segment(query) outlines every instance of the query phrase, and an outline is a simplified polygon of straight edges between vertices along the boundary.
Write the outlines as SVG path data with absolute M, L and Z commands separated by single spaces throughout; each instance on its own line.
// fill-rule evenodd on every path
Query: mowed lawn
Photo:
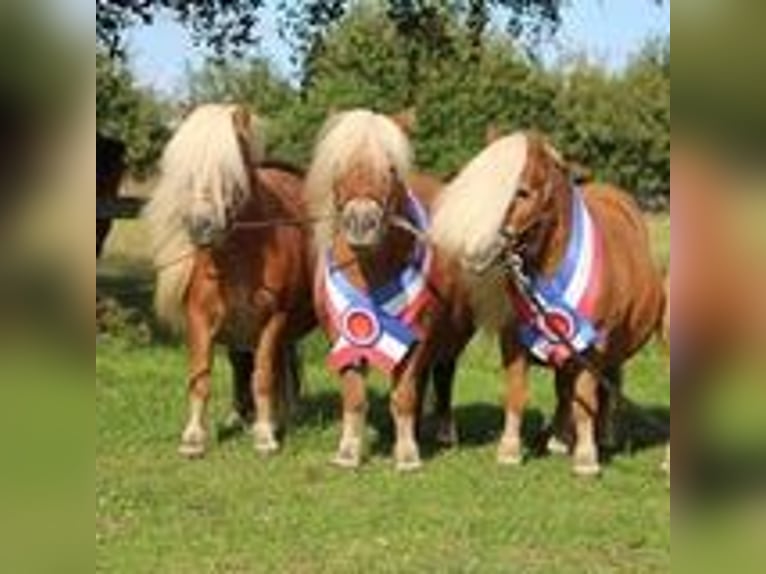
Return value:
M 522 468 L 499 468 L 495 463 L 495 446 L 502 426 L 501 383 L 494 343 L 479 336 L 463 361 L 457 383 L 457 410 L 462 446 L 450 451 L 435 451 L 427 441 L 424 446 L 425 468 L 416 474 L 400 475 L 394 472 L 390 452 L 392 437 L 384 386 L 377 380 L 371 390 L 370 459 L 360 472 L 343 472 L 329 465 L 340 432 L 338 387 L 323 368 L 324 343 L 316 336 L 303 346 L 306 385 L 304 403 L 291 425 L 282 452 L 267 460 L 256 455 L 246 435 L 221 443 L 214 441 L 206 459 L 189 463 L 175 454 L 185 415 L 184 354 L 182 348 L 169 342 L 137 347 L 116 336 L 97 343 L 96 572 L 185 573 L 525 572 L 668 572 L 670 568 L 670 496 L 667 481 L 658 471 L 663 454 L 662 441 L 633 417 L 634 450 L 614 457 L 600 480 L 574 479 L 565 459 L 532 457 Z M 652 346 L 631 365 L 626 385 L 629 396 L 659 416 L 669 418 L 669 385 L 663 356 Z M 548 374 L 537 373 L 528 423 L 530 440 L 553 409 L 552 385 Z M 229 393 L 228 370 L 222 356 L 215 376 L 213 422 L 219 422 L 227 412 Z M 652 221 L 659 255 L 668 254 L 669 222 L 665 218 Z M 126 297 L 125 281 L 111 265 L 103 283 Z

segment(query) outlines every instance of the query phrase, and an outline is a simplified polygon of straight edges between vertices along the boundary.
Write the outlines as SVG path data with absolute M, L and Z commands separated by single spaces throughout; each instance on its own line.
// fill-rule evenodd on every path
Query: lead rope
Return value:
M 607 377 L 595 363 L 584 354 L 579 351 L 571 340 L 556 322 L 548 325 L 551 336 L 544 331 L 543 334 L 551 344 L 564 346 L 577 366 L 590 374 L 602 389 L 617 399 L 619 408 L 628 410 L 636 414 L 640 420 L 652 430 L 664 436 L 669 433 L 669 429 L 663 421 L 626 396 L 621 388 Z M 500 263 L 509 279 L 513 282 L 519 292 L 531 306 L 538 317 L 545 317 L 547 310 L 538 293 L 534 287 L 531 279 L 524 270 L 522 258 L 508 249 L 504 249 L 500 258 Z M 628 452 L 634 454 L 633 441 L 628 441 Z M 507 243 L 508 237 L 502 233 L 503 241 Z
M 670 430 L 664 422 L 627 397 L 619 386 L 614 383 L 599 369 L 595 363 L 579 351 L 569 337 L 554 324 L 550 326 L 554 338 L 549 338 L 549 343 L 563 345 L 570 353 L 577 366 L 591 374 L 601 388 L 618 400 L 619 408 L 631 411 L 653 431 L 666 437 Z M 526 298 L 538 316 L 545 316 L 546 308 L 535 289 L 531 280 L 524 270 L 522 258 L 509 249 L 509 235 L 501 231 L 497 247 L 493 252 L 494 257 L 492 262 L 488 261 L 474 269 L 483 274 L 489 270 L 493 263 L 499 263 L 508 277 L 515 285 L 522 296 Z M 391 224 L 412 234 L 417 240 L 427 244 L 432 244 L 429 235 L 412 225 L 405 217 L 393 216 L 389 219 Z M 630 454 L 635 452 L 632 441 L 627 446 Z

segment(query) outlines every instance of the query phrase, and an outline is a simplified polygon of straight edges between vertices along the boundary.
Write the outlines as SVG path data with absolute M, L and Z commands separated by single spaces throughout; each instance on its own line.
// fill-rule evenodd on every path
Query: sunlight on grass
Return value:
M 429 454 L 424 471 L 408 477 L 395 474 L 390 456 L 391 432 L 384 386 L 377 382 L 372 388 L 371 459 L 359 473 L 338 472 L 328 464 L 338 437 L 339 390 L 323 368 L 324 343 L 315 337 L 304 346 L 308 393 L 280 454 L 269 461 L 256 457 L 247 438 L 213 445 L 207 459 L 192 463 L 179 459 L 174 451 L 184 417 L 184 362 L 182 350 L 171 347 L 132 348 L 115 339 L 97 348 L 97 451 L 96 570 L 100 572 L 421 572 L 506 571 L 510 563 L 517 572 L 583 572 L 582 564 L 629 565 L 637 572 L 668 571 L 670 560 L 670 503 L 665 481 L 656 471 L 663 452 L 659 446 L 618 457 L 598 482 L 574 480 L 566 460 L 536 458 L 520 469 L 499 468 L 494 461 L 494 449 L 502 421 L 499 403 L 501 384 L 494 343 L 478 338 L 461 366 L 458 385 L 458 417 L 464 442 L 458 450 Z M 648 351 L 631 366 L 628 391 L 647 405 L 667 405 L 669 392 L 659 353 Z M 551 413 L 553 396 L 549 374 L 537 374 L 531 410 Z M 217 369 L 213 418 L 220 421 L 228 406 L 227 368 Z

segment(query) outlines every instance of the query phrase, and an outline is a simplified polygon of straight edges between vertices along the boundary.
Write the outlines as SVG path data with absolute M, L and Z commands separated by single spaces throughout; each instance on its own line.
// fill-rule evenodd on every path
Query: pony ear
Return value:
M 236 106 L 232 115 L 232 119 L 235 129 L 239 132 L 245 134 L 251 133 L 252 119 L 250 112 L 243 106 Z
M 591 169 L 584 165 L 577 162 L 569 161 L 565 157 L 545 136 L 539 135 L 540 140 L 546 153 L 556 165 L 562 170 L 567 173 L 571 180 L 580 185 L 593 181 L 593 173 Z
M 397 113 L 388 117 L 410 138 L 414 133 L 417 122 L 417 109 L 413 107 Z
M 487 126 L 485 134 L 485 142 L 488 146 L 494 143 L 503 137 L 503 131 L 496 123 L 492 123 Z
M 569 171 L 572 179 L 577 185 L 581 185 L 593 182 L 594 178 L 593 171 L 588 167 L 578 162 L 568 162 L 567 165 Z

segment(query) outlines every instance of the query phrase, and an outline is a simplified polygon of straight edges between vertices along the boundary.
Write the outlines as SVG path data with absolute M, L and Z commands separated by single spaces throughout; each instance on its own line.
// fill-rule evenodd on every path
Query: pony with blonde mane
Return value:
M 398 470 L 413 470 L 421 465 L 416 429 L 424 387 L 429 371 L 444 378 L 436 389 L 451 389 L 455 361 L 473 333 L 472 319 L 466 295 L 459 280 L 459 270 L 423 244 L 410 227 L 425 226 L 429 207 L 437 193 L 426 179 L 412 177 L 410 146 L 404 128 L 388 117 L 365 110 L 355 110 L 332 116 L 321 132 L 306 183 L 312 214 L 318 220 L 315 233 L 318 258 L 316 308 L 323 328 L 335 345 L 328 362 L 341 379 L 343 399 L 343 433 L 334 462 L 341 467 L 356 468 L 362 463 L 367 410 L 366 387 L 370 367 L 379 367 L 392 383 L 391 409 L 396 431 L 394 455 Z M 399 350 L 397 357 L 386 356 L 384 338 L 391 347 L 392 336 L 383 329 L 364 344 L 356 337 L 355 326 L 374 330 L 387 321 L 418 335 L 406 343 L 392 342 Z M 450 438 L 454 433 L 449 401 L 440 401 L 439 436 Z M 339 288 L 352 303 L 346 309 L 334 309 Z M 399 296 L 384 302 L 381 293 L 392 288 Z M 421 190 L 409 187 L 410 179 L 424 182 Z M 402 303 L 404 310 L 395 312 L 387 310 Z M 415 276 L 409 288 L 404 288 L 407 278 Z
M 220 340 L 234 349 L 244 349 L 245 357 L 234 365 L 238 378 L 252 376 L 252 405 L 237 405 L 239 410 L 256 410 L 253 432 L 256 449 L 263 454 L 277 450 L 277 398 L 287 393 L 295 368 L 291 363 L 290 344 L 312 329 L 315 323 L 311 302 L 313 263 L 311 252 L 311 229 L 299 222 L 306 220 L 306 208 L 302 195 L 302 178 L 297 174 L 264 164 L 258 122 L 241 106 L 207 105 L 197 108 L 182 122 L 163 153 L 160 178 L 145 213 L 151 232 L 157 279 L 155 304 L 158 316 L 172 327 L 186 330 L 189 355 L 189 419 L 182 437 L 180 452 L 192 458 L 204 454 L 207 440 L 206 414 L 210 391 L 214 341 Z M 252 369 L 253 356 L 259 368 Z
M 531 363 L 545 358 L 544 363 L 554 368 L 559 402 L 553 426 L 565 442 L 574 434 L 574 444 L 565 445 L 574 451 L 574 471 L 581 476 L 600 473 L 600 455 L 596 440 L 608 423 L 606 403 L 611 399 L 593 372 L 574 359 L 570 349 L 560 344 L 561 330 L 586 342 L 580 352 L 616 385 L 620 385 L 623 365 L 661 329 L 665 304 L 662 275 L 652 257 L 646 223 L 635 201 L 628 194 L 607 185 L 588 183 L 580 187 L 572 184 L 570 171 L 558 152 L 541 136 L 523 131 L 495 141 L 473 160 L 447 189 L 438 202 L 431 236 L 437 245 L 466 268 L 480 323 L 500 333 L 507 379 L 506 424 L 497 457 L 501 464 L 518 464 L 523 461 L 520 430 L 528 396 L 528 370 Z M 505 263 L 513 260 L 533 282 L 564 294 L 581 293 L 582 309 L 587 308 L 587 328 L 567 311 L 563 316 L 558 301 L 542 315 L 524 296 Z M 565 268 L 569 283 L 560 284 Z M 586 246 L 573 251 L 572 245 Z M 581 274 L 570 275 L 570 268 Z

